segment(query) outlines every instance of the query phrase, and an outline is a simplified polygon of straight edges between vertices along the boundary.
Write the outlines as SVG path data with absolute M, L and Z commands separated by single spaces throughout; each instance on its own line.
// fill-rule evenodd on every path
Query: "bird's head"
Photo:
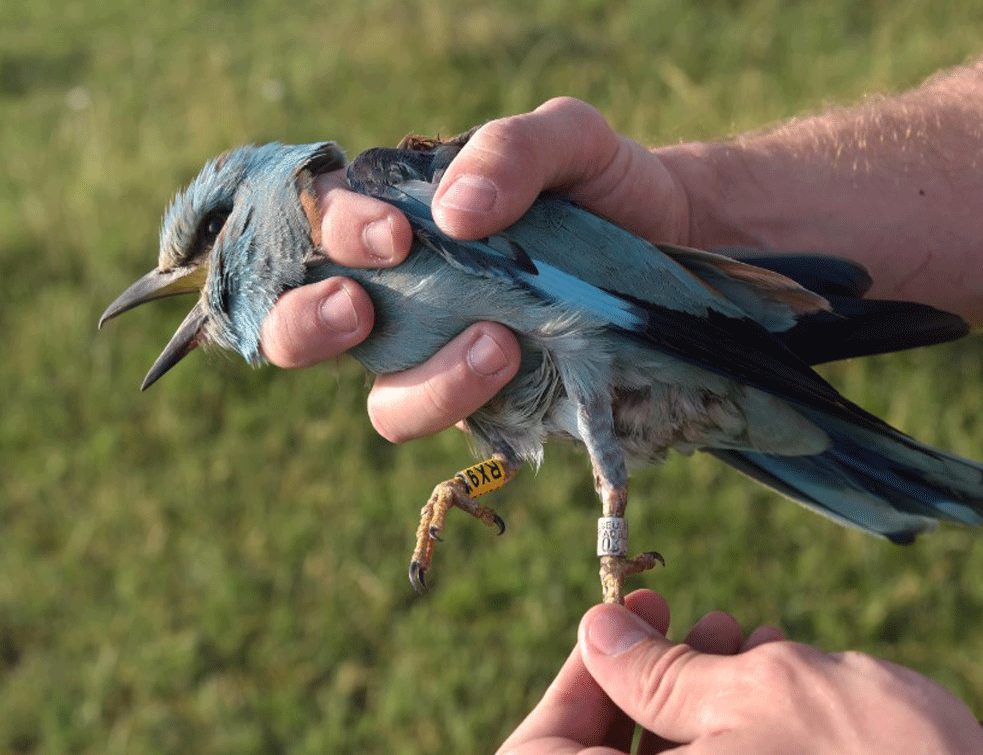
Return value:
M 345 155 L 333 142 L 319 144 L 243 146 L 211 160 L 185 190 L 177 195 L 165 213 L 161 228 L 158 266 L 132 284 L 106 309 L 98 325 L 145 302 L 184 293 L 201 292 L 197 301 L 147 375 L 141 389 L 147 388 L 195 347 L 212 345 L 236 351 L 253 364 L 262 360 L 259 345 L 261 324 L 282 291 L 304 283 L 306 265 L 317 255 L 311 229 L 317 207 L 310 190 L 313 176 L 344 167 Z

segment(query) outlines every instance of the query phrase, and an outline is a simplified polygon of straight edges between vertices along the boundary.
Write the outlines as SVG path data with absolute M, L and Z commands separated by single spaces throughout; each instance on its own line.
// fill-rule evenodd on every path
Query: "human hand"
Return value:
M 693 628 L 685 644 L 670 643 L 663 635 L 669 613 L 659 597 L 639 591 L 625 601 L 631 610 L 609 604 L 592 608 L 581 621 L 578 646 L 542 700 L 500 749 L 500 753 L 577 753 L 590 748 L 597 753 L 628 752 L 632 720 L 646 728 L 638 752 L 763 753 L 891 753 L 966 753 L 983 751 L 983 728 L 960 700 L 928 678 L 891 663 L 854 652 L 827 654 L 800 644 L 784 641 L 776 630 L 762 627 L 741 644 L 739 628 L 726 615 L 712 614 Z
M 682 190 L 662 163 L 640 145 L 616 134 L 593 107 L 573 99 L 563 98 L 549 101 L 532 112 L 490 122 L 476 132 L 451 165 L 440 184 L 433 205 L 434 219 L 447 234 L 460 238 L 475 238 L 500 230 L 518 219 L 546 187 L 562 190 L 583 205 L 634 232 L 667 241 L 683 242 L 688 231 L 688 210 Z M 478 323 L 459 335 L 425 364 L 398 374 L 379 376 L 368 398 L 368 410 L 374 426 L 384 437 L 399 442 L 438 431 L 469 415 L 495 395 L 515 374 L 521 357 L 516 339 L 507 329 L 497 323 Z M 372 329 L 372 305 L 365 291 L 348 279 L 334 278 L 286 292 L 271 313 L 263 327 L 262 348 L 269 361 L 282 367 L 308 366 L 334 357 L 362 341 Z M 318 179 L 317 188 L 322 216 L 322 246 L 336 262 L 357 267 L 383 267 L 399 264 L 410 250 L 411 232 L 404 215 L 386 203 L 346 191 L 342 171 Z

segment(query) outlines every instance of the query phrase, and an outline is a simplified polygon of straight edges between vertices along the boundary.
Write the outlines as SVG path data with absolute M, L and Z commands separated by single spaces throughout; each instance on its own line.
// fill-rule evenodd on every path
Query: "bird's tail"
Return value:
M 784 456 L 729 449 L 707 449 L 716 457 L 788 497 L 834 520 L 880 535 L 898 544 L 911 543 L 919 532 L 933 528 L 939 519 L 971 525 L 983 525 L 983 466 L 920 443 L 887 425 L 880 429 L 866 427 L 800 407 L 801 411 L 826 432 L 831 441 L 827 450 L 818 455 Z

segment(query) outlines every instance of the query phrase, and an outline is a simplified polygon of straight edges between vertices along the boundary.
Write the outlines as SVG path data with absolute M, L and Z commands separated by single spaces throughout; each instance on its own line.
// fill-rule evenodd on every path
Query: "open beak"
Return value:
M 141 386 L 141 390 L 145 390 L 198 345 L 198 340 L 200 332 L 207 319 L 202 301 L 200 299 L 192 309 L 172 337 L 147 374 Z
M 140 278 L 130 286 L 108 307 L 99 320 L 98 327 L 101 328 L 105 322 L 143 303 L 166 297 L 199 291 L 204 284 L 208 270 L 207 265 L 198 265 L 194 267 L 183 267 L 168 271 L 154 269 Z
M 99 321 L 99 327 L 112 318 L 139 305 L 153 300 L 186 293 L 198 292 L 204 283 L 208 269 L 206 265 L 200 265 L 193 268 L 180 268 L 170 271 L 153 270 L 140 278 L 122 293 L 105 311 Z M 141 390 L 145 390 L 198 345 L 200 333 L 207 319 L 206 312 L 200 299 L 177 330 L 144 379 Z

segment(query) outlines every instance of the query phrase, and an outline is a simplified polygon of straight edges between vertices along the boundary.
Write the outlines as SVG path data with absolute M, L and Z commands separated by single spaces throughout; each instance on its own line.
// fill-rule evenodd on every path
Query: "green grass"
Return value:
M 974 2 L 808 2 L 468 2 L 381 0 L 338 2 L 103 2 L 4 2 L 0 41 L 0 397 L 0 751 L 18 753 L 155 753 L 472 752 L 492 750 L 537 699 L 573 643 L 579 615 L 598 598 L 592 529 L 597 515 L 586 457 L 570 448 L 551 446 L 543 469 L 494 496 L 510 530 L 498 540 L 463 516 L 451 520 L 427 598 L 411 593 L 405 574 L 419 507 L 433 485 L 470 460 L 464 439 L 454 432 L 395 448 L 376 436 L 364 415 L 365 380 L 348 361 L 305 371 L 250 370 L 237 361 L 195 354 L 146 395 L 136 389 L 189 304 L 163 301 L 95 332 L 97 316 L 122 288 L 155 263 L 158 220 L 168 199 L 212 154 L 246 141 L 338 139 L 352 154 L 414 131 L 450 133 L 563 93 L 589 99 L 622 131 L 646 143 L 721 136 L 876 91 L 897 91 L 978 53 L 983 10 Z M 829 649 L 858 648 L 914 667 L 945 683 L 983 715 L 983 542 L 976 532 L 948 527 L 906 549 L 848 532 L 779 499 L 706 458 L 678 459 L 634 478 L 631 518 L 636 545 L 662 549 L 669 567 L 637 581 L 669 596 L 677 635 L 708 609 L 728 608 L 746 624 L 779 623 L 796 638 Z M 926 441 L 978 458 L 983 454 L 979 340 L 838 366 L 826 372 L 849 396 Z

